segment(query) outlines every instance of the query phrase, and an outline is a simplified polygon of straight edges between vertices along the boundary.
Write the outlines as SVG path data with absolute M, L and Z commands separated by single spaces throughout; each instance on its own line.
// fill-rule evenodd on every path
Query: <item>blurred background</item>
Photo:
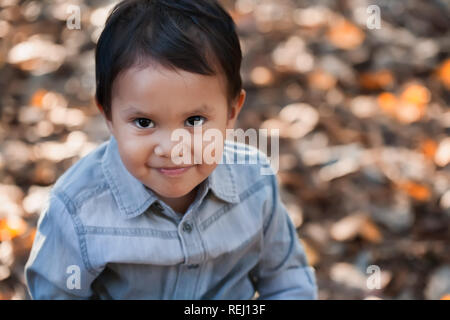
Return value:
M 277 175 L 281 188 L 282 198 L 297 228 L 299 237 L 306 249 L 309 261 L 316 269 L 320 299 L 450 299 L 450 107 L 450 0 L 377 1 L 373 0 L 310 1 L 292 0 L 222 0 L 237 24 L 244 56 L 242 74 L 247 98 L 236 128 L 280 128 L 280 168 Z M 105 19 L 115 1 L 49 0 L 42 1 L 0 0 L 0 299 L 29 299 L 24 282 L 24 265 L 28 258 L 40 212 L 45 207 L 47 194 L 58 177 L 74 163 L 109 137 L 106 125 L 94 105 L 95 79 L 94 49 Z M 373 275 L 380 276 L 379 288 L 374 289 L 368 283 Z

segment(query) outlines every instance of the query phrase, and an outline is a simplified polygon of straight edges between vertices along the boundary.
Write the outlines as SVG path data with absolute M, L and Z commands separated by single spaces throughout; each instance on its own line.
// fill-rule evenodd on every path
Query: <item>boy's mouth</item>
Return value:
M 158 168 L 154 168 L 157 170 L 161 173 L 168 176 L 177 176 L 188 171 L 188 170 L 194 166 L 195 165 L 191 165 L 189 166 L 180 166 L 174 167 Z

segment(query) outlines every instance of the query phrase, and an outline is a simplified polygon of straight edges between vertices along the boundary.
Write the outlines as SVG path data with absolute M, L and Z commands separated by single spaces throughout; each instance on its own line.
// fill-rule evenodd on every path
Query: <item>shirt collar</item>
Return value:
M 102 169 L 114 198 L 118 206 L 120 214 L 125 219 L 135 217 L 145 212 L 155 201 L 160 199 L 155 194 L 131 174 L 126 168 L 121 160 L 116 139 L 112 134 L 102 159 Z M 207 188 L 212 190 L 215 195 L 222 200 L 231 203 L 238 203 L 240 200 L 236 187 L 235 176 L 230 163 L 225 161 L 229 156 L 226 150 L 224 150 L 222 160 L 208 177 L 205 182 Z

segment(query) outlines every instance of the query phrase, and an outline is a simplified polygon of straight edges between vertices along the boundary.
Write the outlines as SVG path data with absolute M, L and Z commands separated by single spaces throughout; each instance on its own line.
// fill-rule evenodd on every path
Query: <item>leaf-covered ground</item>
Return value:
M 224 1 L 238 27 L 244 56 L 242 72 L 247 99 L 238 121 L 237 128 L 280 129 L 280 168 L 278 175 L 284 201 L 317 275 L 320 299 L 448 299 L 450 292 L 450 108 L 450 2 L 445 0 L 378 1 L 354 0 L 340 1 L 248 0 Z M 49 190 L 58 177 L 74 163 L 108 137 L 106 126 L 94 104 L 94 56 L 95 44 L 112 1 L 34 1 L 0 0 L 0 299 L 27 299 L 23 270 L 34 237 L 37 221 Z M 72 10 L 67 5 L 80 6 L 81 29 L 69 29 L 66 24 Z M 372 274 L 374 268 L 381 272 L 380 289 L 369 289 Z M 370 5 L 378 6 L 381 19 L 380 28 L 373 28 L 374 11 L 367 11 Z

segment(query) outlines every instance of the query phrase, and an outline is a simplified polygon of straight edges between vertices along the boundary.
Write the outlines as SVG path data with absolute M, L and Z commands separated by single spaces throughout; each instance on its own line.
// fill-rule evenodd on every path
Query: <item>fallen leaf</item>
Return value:
M 450 137 L 447 137 L 442 140 L 439 144 L 434 157 L 434 160 L 437 165 L 441 167 L 445 167 L 449 162 L 450 164 Z
M 0 220 L 0 241 L 5 241 L 13 239 L 16 237 L 21 235 L 26 232 L 27 228 L 27 224 L 26 223 L 23 219 L 18 216 L 10 216 L 8 217 Z
M 379 71 L 371 72 L 365 72 L 360 75 L 359 80 L 361 86 L 366 89 L 373 90 L 384 89 L 391 86 L 394 82 L 394 77 L 391 71 L 384 69 Z
M 345 19 L 341 19 L 337 24 L 331 25 L 326 35 L 328 40 L 335 46 L 341 49 L 349 50 L 357 48 L 361 45 L 365 38 L 365 33 L 358 27 L 354 24 Z
M 429 199 L 431 195 L 430 189 L 426 186 L 422 184 L 412 181 L 406 181 L 408 182 L 398 183 L 398 187 L 402 190 L 404 191 L 410 196 L 415 199 L 419 201 L 425 201 Z
M 427 140 L 422 141 L 420 145 L 420 150 L 424 155 L 427 159 L 433 160 L 435 156 L 436 152 L 438 148 L 438 144 L 434 140 L 430 139 L 425 139 Z
M 317 69 L 308 74 L 308 79 L 309 85 L 313 88 L 326 91 L 331 89 L 335 87 L 337 82 L 337 79 L 331 74 L 321 69 Z
M 376 225 L 371 220 L 366 214 L 362 213 L 356 213 L 351 215 L 350 215 L 343 218 L 334 224 L 330 229 L 330 236 L 337 241 L 347 241 L 353 239 L 359 235 L 364 239 L 368 241 L 373 243 L 377 243 L 381 242 L 382 238 L 381 233 Z
M 444 85 L 449 91 L 450 89 L 450 58 L 448 58 L 439 66 L 437 72 L 438 78 Z
M 274 82 L 274 77 L 272 72 L 267 68 L 263 66 L 258 66 L 253 69 L 250 74 L 250 77 L 253 83 L 259 86 L 264 86 L 269 85 Z
M 380 94 L 379 93 L 377 100 L 380 107 L 383 111 L 391 115 L 395 113 L 395 109 L 398 103 L 398 101 L 397 97 L 393 94 L 389 92 L 384 92 Z
M 320 260 L 320 258 L 319 254 L 306 240 L 302 239 L 300 239 L 301 243 L 303 246 L 308 262 L 311 266 L 316 266 Z
M 429 90 L 425 87 L 419 84 L 408 84 L 402 92 L 400 98 L 405 102 L 417 105 L 422 105 L 426 104 L 430 101 L 430 97 L 431 95 Z
M 43 106 L 43 99 L 48 92 L 47 90 L 43 89 L 38 89 L 33 95 L 30 100 L 30 105 L 34 106 L 35 107 L 39 107 L 39 108 Z

